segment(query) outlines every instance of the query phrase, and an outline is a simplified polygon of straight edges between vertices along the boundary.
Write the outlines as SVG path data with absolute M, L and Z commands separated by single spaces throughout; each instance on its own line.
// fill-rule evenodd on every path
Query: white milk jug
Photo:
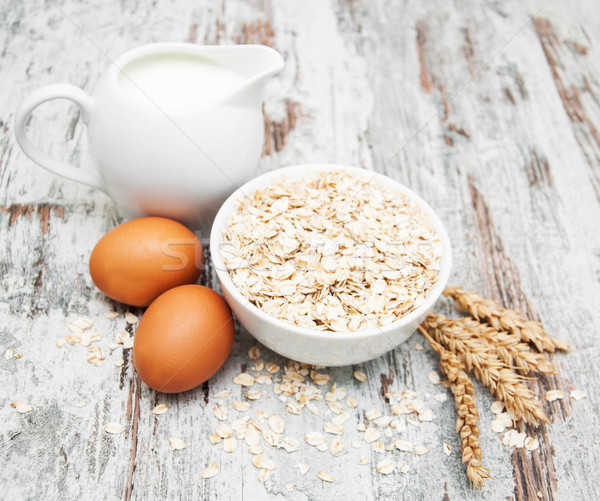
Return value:
M 158 215 L 182 221 L 193 228 L 208 231 L 218 208 L 228 195 L 252 177 L 261 155 L 264 138 L 262 107 L 262 89 L 267 79 L 281 70 L 284 63 L 279 53 L 265 46 L 255 45 L 221 46 L 202 46 L 180 43 L 163 43 L 142 46 L 123 55 L 108 68 L 92 97 L 70 84 L 53 84 L 37 90 L 25 100 L 15 117 L 15 135 L 22 149 L 33 161 L 52 172 L 105 191 L 131 216 Z M 59 98 L 70 99 L 79 105 L 83 122 L 87 124 L 89 143 L 96 171 L 87 172 L 52 159 L 38 150 L 26 137 L 25 126 L 30 113 L 43 102 Z

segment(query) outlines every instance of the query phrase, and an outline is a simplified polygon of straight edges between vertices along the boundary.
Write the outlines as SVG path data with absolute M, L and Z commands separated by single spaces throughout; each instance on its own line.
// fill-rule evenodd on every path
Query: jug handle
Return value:
M 34 109 L 43 103 L 55 99 L 69 99 L 79 106 L 83 123 L 87 124 L 93 108 L 93 99 L 78 87 L 68 84 L 54 84 L 40 88 L 27 97 L 17 112 L 15 118 L 15 134 L 17 142 L 28 157 L 42 167 L 54 173 L 77 182 L 85 184 L 105 192 L 104 184 L 98 172 L 87 172 L 53 159 L 46 155 L 36 148 L 26 135 L 26 125 L 29 118 Z

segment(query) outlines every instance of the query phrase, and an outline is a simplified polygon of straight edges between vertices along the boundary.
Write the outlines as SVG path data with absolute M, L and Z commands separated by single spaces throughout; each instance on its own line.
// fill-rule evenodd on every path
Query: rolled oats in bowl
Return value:
M 426 213 L 404 193 L 387 189 L 368 175 L 336 170 L 311 173 L 300 179 L 281 178 L 273 181 L 268 187 L 251 192 L 238 201 L 238 206 L 225 225 L 220 253 L 235 286 L 244 297 L 267 314 L 298 326 L 324 331 L 355 331 L 387 325 L 399 319 L 419 306 L 436 281 L 440 267 L 442 245 Z

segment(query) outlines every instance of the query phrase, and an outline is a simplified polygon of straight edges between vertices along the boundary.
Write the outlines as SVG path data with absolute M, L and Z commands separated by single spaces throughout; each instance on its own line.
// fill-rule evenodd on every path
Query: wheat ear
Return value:
M 450 351 L 457 354 L 458 358 L 463 362 L 469 372 L 473 372 L 476 378 L 489 387 L 491 392 L 504 402 L 506 407 L 516 419 L 522 419 L 527 423 L 538 426 L 540 422 L 550 423 L 541 405 L 523 382 L 523 378 L 501 360 L 491 344 L 484 339 L 476 337 L 466 331 L 460 321 L 456 321 L 432 312 L 422 325 L 434 340 Z
M 456 428 L 461 438 L 462 463 L 467 463 L 467 475 L 476 488 L 480 489 L 483 485 L 483 480 L 491 477 L 487 469 L 482 464 L 482 454 L 479 439 L 479 429 L 477 423 L 479 419 L 479 414 L 476 407 L 475 398 L 476 394 L 472 383 L 459 359 L 454 354 L 447 350 L 430 336 L 425 329 L 419 326 L 419 330 L 427 340 L 435 351 L 440 355 L 440 370 L 447 380 L 455 400 L 458 415 L 456 423 Z
M 556 350 L 567 351 L 571 349 L 569 343 L 559 339 L 550 337 L 544 329 L 541 323 L 524 318 L 520 313 L 514 310 L 504 308 L 494 301 L 482 297 L 475 291 L 465 291 L 460 287 L 447 287 L 444 291 L 444 296 L 453 298 L 461 309 L 470 313 L 475 319 L 485 321 L 497 330 L 512 333 L 521 340 L 533 344 L 540 351 L 554 352 Z
M 520 341 L 519 337 L 511 333 L 504 331 L 498 331 L 487 324 L 483 324 L 469 317 L 465 317 L 451 321 L 458 331 L 464 336 L 479 339 L 484 347 L 485 351 L 494 351 L 503 362 L 509 367 L 514 367 L 524 374 L 531 372 L 537 373 L 556 374 L 558 373 L 554 365 L 548 360 L 544 354 L 532 352 L 529 344 Z

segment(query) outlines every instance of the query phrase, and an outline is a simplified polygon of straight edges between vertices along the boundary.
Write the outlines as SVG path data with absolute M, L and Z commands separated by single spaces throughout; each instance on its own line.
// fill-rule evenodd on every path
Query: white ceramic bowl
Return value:
M 349 166 L 330 164 L 307 164 L 278 169 L 254 178 L 234 192 L 220 208 L 213 223 L 210 239 L 210 248 L 213 264 L 225 298 L 235 315 L 250 334 L 270 349 L 293 360 L 322 366 L 340 366 L 360 363 L 380 356 L 407 340 L 433 308 L 448 281 L 451 265 L 451 249 L 449 237 L 440 219 L 426 202 L 405 186 L 386 176 Z M 269 186 L 273 180 L 286 176 L 291 179 L 303 177 L 315 171 L 328 171 L 332 170 L 346 171 L 363 175 L 375 175 L 374 180 L 389 189 L 403 192 L 427 214 L 441 241 L 443 252 L 439 274 L 435 283 L 420 306 L 398 320 L 383 327 L 353 332 L 339 332 L 321 331 L 300 327 L 269 315 L 248 301 L 234 285 L 220 254 L 223 237 L 222 232 L 230 216 L 236 209 L 236 200 L 254 191 Z

